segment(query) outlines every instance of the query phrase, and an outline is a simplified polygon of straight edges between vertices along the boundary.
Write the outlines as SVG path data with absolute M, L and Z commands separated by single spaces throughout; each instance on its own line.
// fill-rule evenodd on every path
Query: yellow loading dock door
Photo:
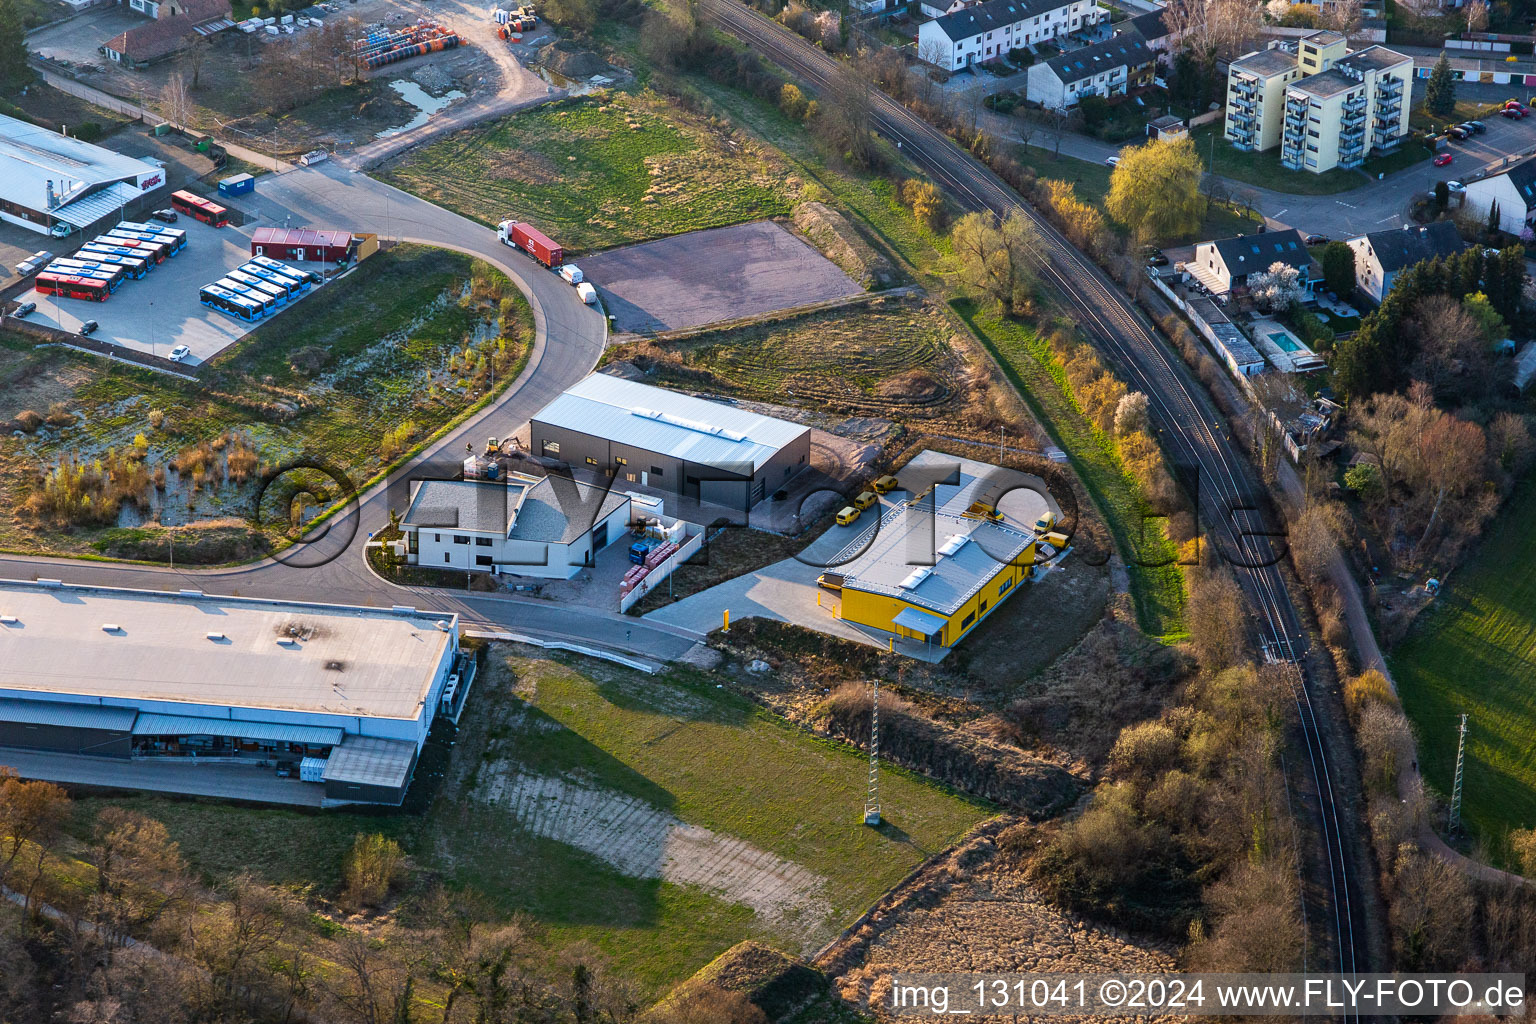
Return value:
M 948 621 L 943 617 L 908 606 L 893 618 L 893 624 L 899 634 L 914 639 L 929 643 L 943 644 L 943 632 Z

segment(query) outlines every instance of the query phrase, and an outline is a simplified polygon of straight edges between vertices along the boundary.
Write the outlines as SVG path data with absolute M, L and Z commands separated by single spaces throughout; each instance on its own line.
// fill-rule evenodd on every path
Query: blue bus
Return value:
M 121 267 L 129 278 L 142 279 L 147 273 L 149 264 L 143 258 L 122 256 L 83 248 L 71 254 L 69 258 L 100 264 Z
M 250 261 L 239 268 L 241 272 L 257 277 L 269 283 L 286 289 L 291 298 L 306 294 L 312 285 L 307 279 L 296 279 L 288 275 L 267 268 Z
M 279 306 L 286 305 L 290 297 L 289 291 L 281 286 L 265 281 L 254 275 L 237 270 L 226 273 L 226 278 L 248 287 L 259 293 L 269 296 L 275 300 Z
M 318 272 L 301 270 L 265 256 L 258 255 L 252 257 L 251 261 L 265 268 L 307 280 L 314 284 L 323 284 L 323 276 Z
M 264 314 L 260 304 L 243 296 L 227 290 L 217 285 L 208 285 L 200 289 L 200 301 L 204 305 L 245 321 L 253 321 L 261 319 Z
M 119 267 L 68 258 L 59 258 L 50 262 L 47 268 L 57 273 L 68 274 L 79 277 L 94 277 L 107 281 L 109 290 L 115 292 L 127 276 L 126 271 Z
M 154 251 L 157 263 L 175 254 L 172 240 L 149 234 L 112 230 L 97 238 L 109 244 L 144 248 Z
M 124 221 L 115 226 L 112 230 L 127 231 L 133 233 L 151 234 L 161 236 L 173 241 L 176 252 L 185 247 L 186 234 L 184 230 L 169 227 L 153 222 L 128 222 Z
M 258 304 L 261 308 L 261 315 L 268 315 L 276 309 L 277 301 L 274 297 L 251 287 L 225 277 L 213 283 L 220 288 L 246 298 Z
M 137 260 L 143 267 L 145 274 L 156 266 L 156 261 L 151 257 L 140 251 L 133 249 L 100 242 L 91 242 L 79 249 L 75 255 L 80 256 L 90 254 L 89 258 L 106 255 L 119 257 L 128 260 Z

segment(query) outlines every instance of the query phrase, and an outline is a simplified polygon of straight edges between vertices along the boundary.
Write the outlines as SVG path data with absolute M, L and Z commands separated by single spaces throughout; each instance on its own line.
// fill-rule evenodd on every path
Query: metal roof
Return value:
M 533 477 L 522 473 L 510 473 L 502 480 L 432 480 L 418 482 L 402 525 L 423 529 L 463 530 L 467 532 L 488 533 L 531 542 L 572 544 L 604 517 L 618 509 L 629 497 L 621 490 L 558 476 Z
M 234 737 L 244 739 L 286 742 L 317 746 L 334 746 L 342 741 L 343 733 L 342 729 L 281 723 L 257 722 L 234 719 L 142 713 L 132 727 L 133 736 L 162 736 L 201 735 Z
M 603 438 L 684 461 L 724 468 L 751 464 L 753 473 L 810 428 L 741 409 L 601 373 L 592 373 L 532 417 L 535 422 Z
M 0 197 L 32 210 L 45 211 L 48 205 L 47 183 L 52 180 L 56 195 L 65 199 L 86 194 L 102 184 L 117 181 L 136 182 L 140 176 L 163 172 L 155 165 L 39 127 L 12 117 L 0 115 Z
M 138 713 L 137 709 L 93 704 L 0 698 L 0 721 L 17 723 L 126 732 L 130 730 Z
M 893 624 L 902 628 L 927 635 L 938 633 L 948 623 L 946 618 L 910 607 L 906 607 L 894 617 Z
M 416 754 L 416 747 L 408 742 L 371 737 L 349 736 L 331 751 L 323 777 L 324 781 L 395 787 L 401 786 L 406 782 Z
M 352 238 L 351 232 L 346 231 L 325 229 L 260 227 L 253 232 L 252 244 L 277 247 L 290 246 L 323 246 L 344 248 L 350 245 Z
M 36 694 L 79 694 L 121 702 L 161 701 L 214 708 L 240 707 L 412 720 L 418 718 L 457 628 L 456 614 L 368 608 L 270 600 L 0 580 L 0 615 L 14 618 L 17 624 L 0 627 L 0 696 L 27 697 Z
M 508 534 L 508 538 L 537 542 L 570 544 L 577 540 L 605 517 L 618 509 L 629 497 L 626 492 L 560 477 L 545 477 L 529 491 Z
M 937 511 L 903 502 L 881 516 L 878 532 L 872 540 L 862 534 L 831 560 L 844 577 L 844 588 L 887 595 L 931 610 L 946 617 L 954 614 L 983 586 L 998 575 L 1008 563 L 1028 564 L 1019 558 L 1034 543 L 1033 535 L 987 520 L 979 520 L 948 511 Z
M 74 226 L 83 229 L 110 215 L 117 213 L 126 205 L 138 199 L 141 194 L 138 188 L 122 182 L 115 182 L 105 188 L 89 194 L 51 211 L 53 216 Z

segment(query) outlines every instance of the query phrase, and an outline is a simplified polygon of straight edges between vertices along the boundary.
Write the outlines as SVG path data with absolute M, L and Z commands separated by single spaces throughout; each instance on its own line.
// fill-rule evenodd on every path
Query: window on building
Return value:
M 477 555 L 474 562 L 479 566 L 489 566 L 493 565 L 493 557 L 489 555 Z
M 445 563 L 451 562 L 451 554 L 448 552 L 444 552 L 444 559 Z
M 984 599 L 980 601 L 978 611 L 979 614 L 984 614 L 988 607 L 988 601 Z
M 621 465 L 627 465 L 627 459 L 623 457 L 615 457 L 616 464 Z
M 999 598 L 1011 589 L 1014 582 L 1011 578 L 1002 581 L 998 589 L 998 594 Z
M 598 465 L 597 460 L 593 457 L 588 456 L 585 460 L 587 464 L 594 466 Z
M 492 546 L 492 538 L 478 537 L 475 540 L 475 546 Z
M 560 454 L 560 446 L 558 442 L 549 440 L 545 440 L 542 444 L 543 450 L 545 454 L 556 455 Z
M 976 612 L 971 612 L 962 619 L 960 626 L 961 630 L 968 628 L 974 621 L 976 617 Z
M 652 464 L 650 471 L 651 475 L 656 476 L 660 476 L 664 475 L 663 468 Z
M 466 535 L 453 535 L 453 543 L 457 545 L 468 545 L 470 542 L 470 538 Z
M 436 533 L 432 536 L 434 537 L 434 542 L 441 543 L 441 535 Z

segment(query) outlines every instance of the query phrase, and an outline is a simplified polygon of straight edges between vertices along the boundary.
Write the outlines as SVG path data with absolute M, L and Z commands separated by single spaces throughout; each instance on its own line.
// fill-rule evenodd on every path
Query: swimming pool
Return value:
M 1283 351 L 1289 353 L 1302 351 L 1302 346 L 1285 332 L 1275 332 L 1268 335 L 1270 341 Z

